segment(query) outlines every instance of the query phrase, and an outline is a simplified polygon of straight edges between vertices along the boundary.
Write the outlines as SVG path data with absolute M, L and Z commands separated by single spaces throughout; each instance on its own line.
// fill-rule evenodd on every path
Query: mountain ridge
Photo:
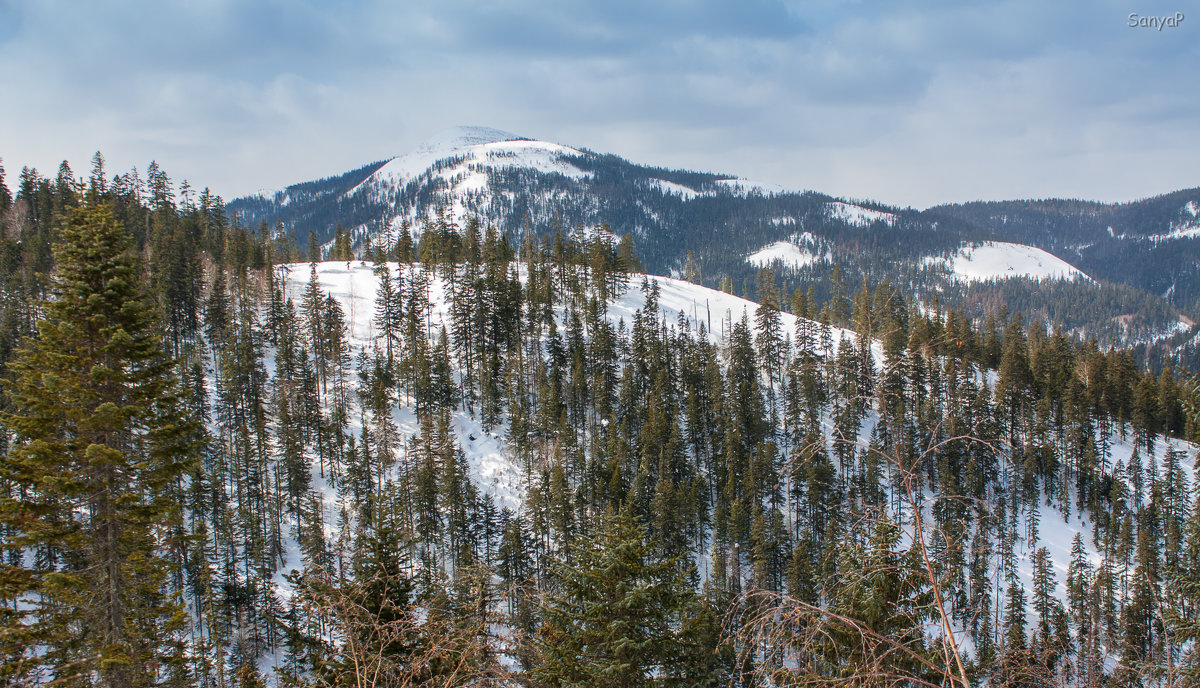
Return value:
M 607 226 L 614 234 L 631 236 L 648 271 L 682 275 L 690 256 L 701 281 L 709 286 L 729 285 L 743 295 L 754 295 L 763 260 L 751 257 L 800 233 L 811 237 L 816 257 L 803 265 L 776 265 L 787 291 L 812 284 L 821 299 L 836 289 L 834 266 L 849 285 L 886 279 L 907 288 L 928 304 L 936 301 L 981 318 L 1001 300 L 1026 317 L 1122 347 L 1158 341 L 1184 318 L 1200 321 L 1200 224 L 1186 210 L 1200 208 L 1200 189 L 1185 189 L 1122 205 L 1068 200 L 975 202 L 941 205 L 921 210 L 789 189 L 724 174 L 649 167 L 615 156 L 484 127 L 458 127 L 442 132 L 408 154 L 395 156 L 334 178 L 290 186 L 269 195 L 233 200 L 228 207 L 252 226 L 264 222 L 303 247 L 311 239 L 327 250 L 340 227 L 363 253 L 406 230 L 418 235 L 430 223 L 478 221 L 506 233 L 517 246 L 528 236 L 543 237 L 579 227 Z M 1076 309 L 1054 306 L 1036 289 L 1037 272 L 1017 271 L 997 284 L 961 284 L 952 267 L 957 257 L 986 242 L 1024 245 L 1029 255 L 1041 250 L 1070 266 L 1049 275 L 1084 273 L 1095 283 L 1073 289 Z M 1145 353 L 1146 360 L 1166 357 L 1200 367 L 1200 352 L 1182 342 L 1184 348 Z M 1133 323 L 1113 319 L 1135 312 Z

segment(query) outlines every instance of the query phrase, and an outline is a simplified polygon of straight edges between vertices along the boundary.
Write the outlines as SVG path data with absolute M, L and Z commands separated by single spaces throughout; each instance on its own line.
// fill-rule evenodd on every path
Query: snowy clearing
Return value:
M 981 244 L 969 244 L 962 246 L 952 258 L 928 258 L 925 263 L 949 265 L 954 277 L 969 282 L 1022 277 L 1038 280 L 1046 279 L 1087 280 L 1092 279 L 1074 266 L 1043 250 L 1027 245 L 1004 242 L 985 242 Z
M 893 227 L 897 219 L 896 214 L 870 209 L 840 201 L 827 204 L 827 209 L 831 218 L 836 220 L 840 220 L 852 226 L 866 227 L 877 221 L 882 222 Z
M 786 268 L 795 269 L 809 265 L 819 260 L 820 256 L 790 241 L 777 241 L 745 257 L 748 262 L 759 267 L 768 267 L 779 261 Z
M 665 195 L 677 196 L 686 201 L 701 195 L 700 193 L 693 189 L 684 185 L 656 178 L 649 180 L 649 186 L 661 192 Z
M 718 187 L 735 196 L 747 197 L 753 195 L 769 196 L 790 193 L 794 193 L 782 187 L 777 185 L 752 181 L 740 178 L 715 180 Z

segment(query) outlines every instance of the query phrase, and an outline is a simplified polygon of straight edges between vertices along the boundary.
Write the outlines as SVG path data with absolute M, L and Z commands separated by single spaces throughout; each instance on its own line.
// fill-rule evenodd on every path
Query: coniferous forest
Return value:
M 212 193 L 176 183 L 157 165 L 114 175 L 97 153 L 86 176 L 63 164 L 52 179 L 28 168 L 0 185 L 0 682 L 15 686 L 332 686 L 1200 686 L 1200 491 L 1196 470 L 1200 412 L 1195 377 L 1169 366 L 1141 367 L 1130 351 L 1102 347 L 992 307 L 982 316 L 920 304 L 885 279 L 848 284 L 836 269 L 828 285 L 784 291 L 769 269 L 757 273 L 755 303 L 678 280 L 643 276 L 634 240 L 599 229 L 526 234 L 520 242 L 476 220 L 439 214 L 412 229 L 370 241 L 340 231 L 330 243 L 299 246 L 265 223 L 248 228 Z

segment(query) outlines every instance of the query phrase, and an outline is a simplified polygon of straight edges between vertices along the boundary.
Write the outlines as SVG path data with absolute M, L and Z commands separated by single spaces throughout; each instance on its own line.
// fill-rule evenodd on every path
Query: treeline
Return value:
M 1199 439 L 1194 390 L 1170 370 L 1148 375 L 1125 351 L 1107 350 L 997 313 L 984 318 L 917 308 L 886 280 L 849 286 L 835 269 L 826 298 L 807 288 L 784 294 L 769 270 L 759 274 L 756 312 L 726 322 L 719 337 L 684 317 L 664 316 L 657 281 L 629 279 L 637 264 L 631 242 L 600 229 L 510 242 L 502 231 L 441 216 L 363 248 L 339 231 L 327 250 L 312 240 L 305 257 L 265 227 L 242 228 L 213 195 L 173 187 L 158 167 L 108 179 L 98 155 L 91 180 L 45 180 L 27 169 L 15 196 L 3 191 L 4 323 L 15 317 L 5 367 L 0 519 L 3 674 L 7 680 L 68 685 L 454 685 L 512 683 L 534 685 L 942 685 L 955 680 L 996 685 L 1170 685 L 1196 675 L 1200 577 L 1200 503 L 1183 455 L 1161 435 Z M 369 343 L 356 346 L 344 306 L 323 287 L 321 258 L 370 261 L 377 289 Z M 521 503 L 499 503 L 497 490 L 471 481 L 474 430 L 504 434 L 509 462 L 522 473 Z M 1070 561 L 1055 561 L 1050 517 L 1081 525 Z M 69 359 L 88 374 L 64 377 L 51 368 L 103 339 L 108 359 Z M 634 287 L 645 300 L 629 322 L 609 318 L 609 308 Z M 88 600 L 104 600 L 105 633 L 82 610 Z M 59 374 L 63 399 L 36 393 Z M 286 287 L 292 271 L 308 276 L 299 294 Z M 74 335 L 71 322 L 96 323 Z

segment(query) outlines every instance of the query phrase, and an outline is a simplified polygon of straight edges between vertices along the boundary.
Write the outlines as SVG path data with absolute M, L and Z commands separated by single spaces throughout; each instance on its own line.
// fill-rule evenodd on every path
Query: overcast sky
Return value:
M 139 1 L 0 0 L 0 151 L 11 185 L 24 164 L 52 176 L 64 158 L 83 176 L 96 149 L 116 172 L 156 160 L 170 175 L 228 198 L 333 174 L 411 150 L 452 125 L 481 125 L 663 166 L 725 173 L 784 186 L 919 208 L 945 201 L 1039 197 L 1129 200 L 1200 184 L 1200 11 L 1190 2 L 1079 0 L 950 1 L 716 0 L 476 0 L 241 0 Z M 1177 27 L 1130 27 L 1130 15 L 1162 17 L 1186 13 Z

